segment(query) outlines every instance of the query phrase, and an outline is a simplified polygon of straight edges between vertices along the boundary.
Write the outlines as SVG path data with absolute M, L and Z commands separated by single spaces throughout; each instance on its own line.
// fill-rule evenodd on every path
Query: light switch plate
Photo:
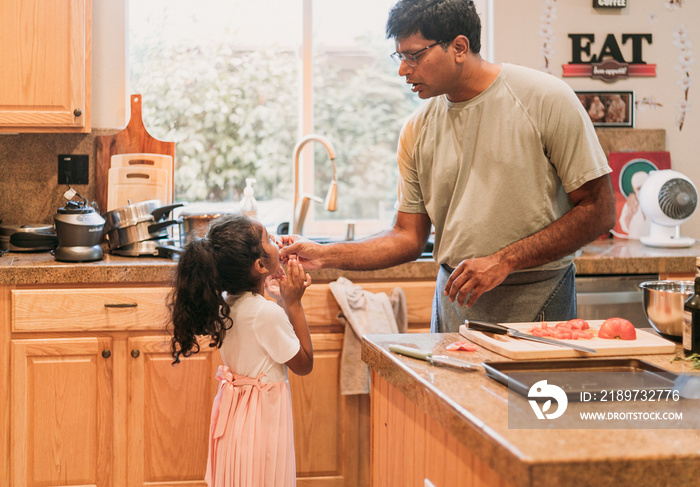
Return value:
M 89 183 L 89 155 L 58 155 L 58 184 L 79 185 Z

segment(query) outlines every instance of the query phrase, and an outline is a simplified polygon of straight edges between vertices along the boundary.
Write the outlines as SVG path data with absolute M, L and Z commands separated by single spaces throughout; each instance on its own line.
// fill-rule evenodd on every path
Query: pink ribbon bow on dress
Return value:
M 225 432 L 227 421 L 231 410 L 240 395 L 234 388 L 248 385 L 253 386 L 260 390 L 265 385 L 260 382 L 260 378 L 264 376 L 264 373 L 260 373 L 256 379 L 232 373 L 229 367 L 221 365 L 219 366 L 215 377 L 220 381 L 218 392 L 213 402 L 211 423 L 213 430 L 213 439 L 220 438 Z

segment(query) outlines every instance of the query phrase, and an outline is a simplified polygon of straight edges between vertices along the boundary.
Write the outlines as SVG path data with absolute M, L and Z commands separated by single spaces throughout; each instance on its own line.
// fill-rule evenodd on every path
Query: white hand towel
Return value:
M 350 280 L 341 277 L 328 285 L 340 308 L 339 320 L 345 325 L 345 333 L 342 352 L 340 378 L 341 394 L 346 395 L 369 393 L 370 387 L 369 381 L 370 375 L 368 366 L 362 362 L 360 336 L 367 334 L 397 333 L 406 331 L 407 325 L 407 318 L 405 294 L 401 288 L 395 288 L 391 294 L 391 298 L 385 293 L 373 293 L 363 290 L 361 286 L 353 284 Z

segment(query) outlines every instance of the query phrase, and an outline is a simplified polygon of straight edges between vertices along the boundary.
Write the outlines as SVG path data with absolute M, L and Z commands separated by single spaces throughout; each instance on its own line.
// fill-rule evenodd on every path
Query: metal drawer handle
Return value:
M 111 356 L 111 351 L 107 349 L 104 349 L 101 354 L 103 358 L 107 359 L 108 358 Z
M 131 352 L 131 356 L 134 358 L 138 358 L 140 354 L 140 351 L 137 349 L 133 349 Z
M 106 308 L 134 308 L 138 306 L 138 303 L 107 303 L 103 305 Z

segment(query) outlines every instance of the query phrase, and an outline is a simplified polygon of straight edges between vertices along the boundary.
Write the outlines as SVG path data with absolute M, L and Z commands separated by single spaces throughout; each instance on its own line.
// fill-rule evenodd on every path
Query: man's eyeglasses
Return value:
M 408 53 L 394 52 L 391 56 L 398 66 L 403 61 L 411 67 L 417 66 L 418 62 L 418 56 L 429 49 L 439 44 L 443 43 L 443 41 L 438 41 L 433 44 L 412 53 Z

